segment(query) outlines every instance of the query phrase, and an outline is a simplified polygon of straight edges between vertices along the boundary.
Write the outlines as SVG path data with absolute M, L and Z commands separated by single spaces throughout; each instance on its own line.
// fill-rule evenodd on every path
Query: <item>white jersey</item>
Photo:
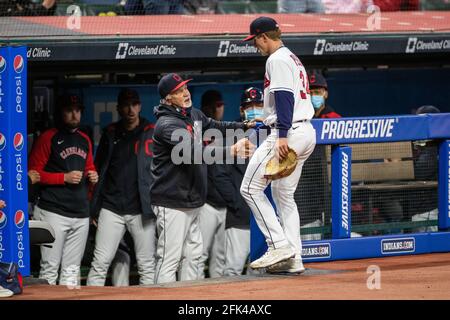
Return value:
M 314 109 L 312 105 L 309 90 L 308 77 L 305 69 L 297 56 L 286 47 L 282 47 L 269 56 L 266 63 L 266 70 L 264 82 L 264 114 L 265 118 L 264 123 L 269 126 L 277 122 L 277 118 L 274 91 L 285 91 L 292 92 L 294 96 L 294 107 L 292 123 L 302 120 L 311 119 L 314 115 Z

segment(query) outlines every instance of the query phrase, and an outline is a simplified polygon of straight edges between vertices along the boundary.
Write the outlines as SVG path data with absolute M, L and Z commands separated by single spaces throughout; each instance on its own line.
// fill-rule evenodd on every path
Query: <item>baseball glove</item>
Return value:
M 279 161 L 276 156 L 272 157 L 266 164 L 265 173 L 264 177 L 271 180 L 276 180 L 285 177 L 289 176 L 295 169 L 297 164 L 297 154 L 293 149 L 289 148 L 288 156 L 280 162 Z

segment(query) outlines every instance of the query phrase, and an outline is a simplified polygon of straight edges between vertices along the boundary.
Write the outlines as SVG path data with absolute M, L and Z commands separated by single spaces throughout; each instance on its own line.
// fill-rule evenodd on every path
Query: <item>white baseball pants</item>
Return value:
M 118 249 L 111 264 L 111 281 L 113 286 L 120 287 L 129 286 L 130 267 L 131 263 L 131 259 L 129 253 L 119 248 Z
M 35 219 L 48 222 L 54 230 L 55 238 L 51 248 L 41 246 L 41 252 L 40 271 L 39 278 L 45 279 L 52 285 L 56 285 L 58 277 L 59 268 L 61 267 L 61 272 L 59 280 L 59 285 L 80 286 L 80 266 L 83 256 L 88 236 L 89 226 L 89 218 L 72 218 L 63 216 L 40 208 L 36 206 L 34 212 Z
M 176 209 L 154 206 L 153 209 L 157 217 L 158 245 L 157 243 L 155 281 L 156 284 L 171 282 L 177 281 L 177 271 L 179 281 L 196 280 L 201 279 L 200 261 L 203 250 L 203 244 L 199 224 L 199 220 L 200 208 L 190 209 L 191 208 Z
M 203 241 L 203 253 L 200 262 L 201 278 L 205 277 L 204 271 L 206 262 L 209 256 L 209 274 L 210 278 L 222 277 L 225 264 L 225 223 L 227 208 L 216 208 L 207 203 L 206 202 L 200 211 L 199 223 Z
M 243 270 L 248 258 L 250 251 L 250 229 L 231 228 L 225 229 L 225 263 L 224 276 L 235 276 L 242 275 Z
M 296 189 L 301 175 L 302 169 L 304 163 L 313 151 L 316 143 L 316 133 L 310 122 L 304 122 L 300 123 L 295 123 L 288 133 L 288 146 L 297 152 L 298 163 L 296 168 L 292 174 L 286 177 L 271 182 L 272 194 L 277 210 L 279 221 L 274 209 L 264 192 L 265 189 L 271 181 L 264 178 L 265 168 L 267 163 L 275 154 L 275 144 L 278 137 L 277 130 L 273 130 L 267 138 L 255 152 L 248 165 L 241 187 L 241 193 L 244 198 L 251 209 L 259 228 L 265 236 L 268 246 L 272 248 L 277 248 L 288 245 L 295 249 L 297 259 L 301 257 L 300 221 L 297 206 L 294 199 L 294 193 Z
M 92 286 L 104 286 L 108 270 L 116 254 L 119 244 L 125 233 L 126 229 L 129 231 L 133 239 L 135 248 L 138 272 L 140 277 L 139 281 L 140 285 L 148 285 L 154 283 L 156 234 L 155 233 L 155 220 L 147 216 L 141 214 L 133 215 L 119 215 L 109 210 L 102 208 L 99 217 L 95 243 L 94 256 L 87 280 L 87 285 Z

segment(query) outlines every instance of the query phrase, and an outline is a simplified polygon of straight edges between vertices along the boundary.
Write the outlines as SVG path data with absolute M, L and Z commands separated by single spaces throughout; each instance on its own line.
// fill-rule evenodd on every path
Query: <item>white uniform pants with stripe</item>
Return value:
M 231 228 L 225 229 L 225 263 L 224 276 L 235 276 L 242 275 L 243 270 L 249 256 L 250 252 L 250 229 Z
M 134 242 L 138 271 L 140 278 L 139 285 L 148 285 L 154 283 L 156 234 L 155 233 L 155 220 L 147 216 L 141 214 L 133 215 L 119 215 L 109 210 L 102 208 L 99 217 L 95 243 L 94 256 L 87 280 L 87 285 L 92 286 L 104 286 L 108 270 L 116 254 L 119 244 L 125 233 L 126 229 L 130 232 Z
M 277 248 L 288 245 L 295 249 L 296 254 L 296 258 L 301 258 L 300 222 L 298 210 L 294 198 L 294 193 L 297 187 L 301 174 L 303 165 L 314 149 L 316 141 L 316 133 L 310 122 L 295 123 L 288 133 L 288 144 L 297 154 L 298 163 L 296 168 L 292 174 L 286 177 L 271 182 L 272 194 L 277 210 L 279 220 L 271 204 L 264 191 L 270 180 L 264 178 L 265 168 L 267 163 L 275 154 L 275 144 L 278 136 L 276 130 L 273 131 L 255 152 L 248 165 L 241 187 L 241 193 L 252 211 L 259 228 L 264 235 L 268 246 L 272 248 Z
M 204 267 L 209 257 L 209 276 L 212 278 L 222 277 L 225 263 L 225 223 L 227 208 L 216 208 L 205 202 L 205 205 L 201 208 L 199 220 L 203 243 L 203 253 L 200 262 L 201 278 L 205 278 Z
M 34 212 L 35 219 L 48 222 L 54 230 L 55 238 L 51 248 L 41 246 L 40 278 L 45 279 L 52 285 L 56 285 L 58 277 L 59 268 L 61 267 L 61 272 L 59 280 L 59 285 L 80 286 L 80 266 L 83 256 L 88 236 L 89 226 L 89 218 L 72 218 L 63 216 L 40 208 L 36 206 Z
M 156 255 L 157 263 L 156 261 L 155 282 L 157 284 L 177 281 L 177 271 L 179 281 L 196 280 L 201 279 L 200 260 L 202 255 L 203 247 L 202 237 L 199 225 L 199 218 L 200 208 L 191 209 L 186 208 L 176 209 L 154 206 L 153 209 L 157 216 L 157 221 L 158 241 Z

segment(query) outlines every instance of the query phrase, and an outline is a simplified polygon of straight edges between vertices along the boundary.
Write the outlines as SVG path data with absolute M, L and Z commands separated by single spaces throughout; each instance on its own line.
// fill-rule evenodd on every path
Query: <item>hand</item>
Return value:
M 247 130 L 251 128 L 254 128 L 256 125 L 257 120 L 256 119 L 252 119 L 254 120 L 246 121 L 244 123 L 246 131 Z
M 6 207 L 6 205 L 5 201 L 1 200 L 0 201 L 0 209 L 2 209 Z
M 98 177 L 99 179 L 98 173 L 95 171 L 88 171 L 88 177 L 89 181 L 93 184 L 96 184 L 98 181 Z
M 29 170 L 28 173 L 28 175 L 30 179 L 32 184 L 36 184 L 36 183 L 40 182 L 40 175 L 38 171 L 34 170 Z
M 56 1 L 57 0 L 43 0 L 42 5 L 44 7 L 47 9 L 49 9 L 53 7 Z
M 91 224 L 95 226 L 97 228 L 98 227 L 98 223 L 96 218 L 91 218 L 90 220 Z
M 278 138 L 275 145 L 276 150 L 275 154 L 276 156 L 280 161 L 287 157 L 287 156 L 289 152 L 288 139 L 286 138 Z
M 64 174 L 64 182 L 71 184 L 78 184 L 80 183 L 83 176 L 83 172 L 74 170 L 74 171 L 69 172 Z
M 237 156 L 245 159 L 253 155 L 255 149 L 255 145 L 250 142 L 247 138 L 243 138 L 231 147 L 231 152 L 232 156 Z

